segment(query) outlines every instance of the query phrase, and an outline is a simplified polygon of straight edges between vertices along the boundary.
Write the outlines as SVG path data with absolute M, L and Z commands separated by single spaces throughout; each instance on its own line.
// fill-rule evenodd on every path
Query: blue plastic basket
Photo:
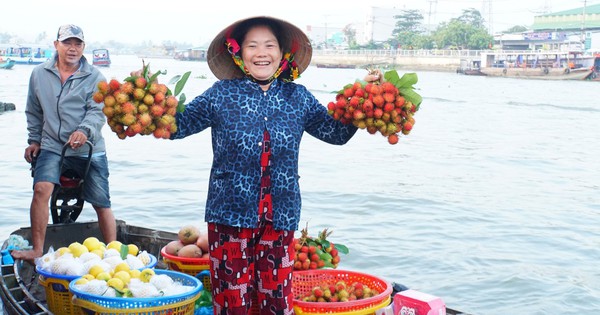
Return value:
M 168 314 L 193 314 L 194 310 L 194 303 L 199 297 L 203 288 L 202 282 L 195 277 L 179 272 L 159 269 L 155 269 L 155 274 L 165 274 L 169 276 L 175 281 L 188 286 L 193 286 L 193 289 L 183 294 L 162 297 L 140 298 L 106 297 L 83 292 L 75 287 L 76 280 L 70 281 L 69 288 L 73 296 L 73 303 L 91 314 L 151 314 L 154 312 L 162 314 L 163 311 L 168 311 Z
M 44 270 L 37 266 L 36 267 L 36 271 L 40 276 L 38 281 L 45 289 L 46 298 L 49 309 L 55 314 L 76 315 L 81 314 L 80 309 L 71 303 L 72 294 L 69 290 L 69 286 L 70 282 L 80 277 L 81 276 L 64 275 L 54 274 Z M 146 266 L 140 269 L 150 268 L 154 268 L 157 263 L 157 258 L 153 255 L 149 253 L 150 261 Z

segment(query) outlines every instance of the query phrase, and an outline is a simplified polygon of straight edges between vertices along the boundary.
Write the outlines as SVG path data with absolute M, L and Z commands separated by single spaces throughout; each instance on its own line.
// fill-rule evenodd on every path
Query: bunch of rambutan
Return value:
M 183 77 L 177 78 L 176 94 L 172 93 L 165 84 L 159 83 L 155 80 L 161 71 L 151 76 L 147 65 L 143 65 L 142 71 L 134 72 L 122 82 L 114 78 L 109 81 L 102 81 L 97 84 L 98 90 L 93 96 L 94 101 L 98 103 L 104 103 L 103 112 L 111 129 L 121 139 L 138 135 L 152 135 L 157 138 L 168 139 L 177 129 L 175 118 L 176 113 L 183 110 L 184 94 L 178 99 L 176 95 L 183 87 L 190 73 L 186 73 Z
M 377 83 L 358 81 L 347 85 L 341 90 L 337 92 L 336 100 L 328 103 L 328 113 L 335 119 L 345 124 L 352 124 L 361 129 L 365 129 L 371 134 L 379 133 L 385 137 L 391 145 L 398 143 L 400 133 L 408 135 L 411 131 L 415 123 L 414 115 L 419 108 L 422 98 L 414 90 L 413 86 L 417 81 L 416 73 L 405 74 L 401 79 L 395 70 L 384 73 L 385 82 Z

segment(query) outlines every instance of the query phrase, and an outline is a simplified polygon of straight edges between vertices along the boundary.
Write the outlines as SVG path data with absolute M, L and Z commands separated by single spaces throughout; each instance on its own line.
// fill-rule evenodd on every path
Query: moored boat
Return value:
M 109 51 L 108 49 L 94 49 L 92 52 L 92 62 L 94 66 L 108 67 L 111 65 L 111 61 Z
M 0 58 L 5 59 L 9 59 L 14 60 L 15 64 L 22 64 L 35 65 L 40 64 L 46 61 L 51 58 L 54 52 L 54 49 L 48 46 L 36 45 L 12 45 L 0 44 Z
M 481 70 L 485 75 L 492 76 L 531 79 L 562 80 L 584 80 L 589 78 L 593 71 L 594 61 L 595 57 L 585 55 L 581 52 L 575 51 L 496 51 L 492 52 L 483 52 L 481 55 Z
M 7 70 L 12 69 L 16 63 L 14 60 L 10 59 L 4 60 L 0 58 L 0 69 L 3 69 Z
M 53 314 L 48 308 L 44 286 L 39 283 L 39 276 L 35 267 L 28 263 L 18 260 L 13 263 L 3 263 L 0 267 L 0 294 L 2 301 L 4 314 L 11 315 L 34 314 L 41 314 L 48 315 Z M 141 249 L 145 250 L 159 259 L 155 268 L 168 269 L 168 267 L 162 258 L 160 252 L 163 247 L 171 241 L 177 239 L 177 234 L 170 232 L 129 225 L 118 219 L 117 224 L 117 240 L 127 244 L 135 244 Z M 97 221 L 65 224 L 49 224 L 47 230 L 44 253 L 51 247 L 56 248 L 67 246 L 73 242 L 80 242 L 84 239 L 91 236 L 100 237 L 101 233 Z M 27 240 L 31 240 L 31 229 L 27 227 L 16 230 L 11 234 L 20 236 Z M 446 314 L 454 315 L 463 314 L 462 312 L 446 307 Z M 8 238 L 2 246 L 3 252 L 7 250 Z M 407 289 L 402 286 L 402 290 Z
M 469 75 L 481 76 L 485 76 L 486 74 L 480 71 L 481 61 L 479 60 L 473 60 L 461 59 L 460 65 L 461 66 L 457 68 L 456 72 L 460 74 Z
M 340 64 L 322 63 L 318 63 L 316 64 L 317 68 L 325 68 L 344 69 L 353 69 L 357 68 L 357 66 L 353 64 Z

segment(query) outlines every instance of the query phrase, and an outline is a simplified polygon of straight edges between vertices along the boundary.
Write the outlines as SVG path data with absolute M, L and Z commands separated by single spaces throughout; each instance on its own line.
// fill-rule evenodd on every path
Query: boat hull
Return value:
M 0 294 L 3 305 L 4 314 L 11 315 L 36 314 L 52 315 L 47 306 L 44 286 L 38 283 L 39 278 L 33 265 L 18 260 L 13 264 L 1 264 L 0 269 Z M 136 244 L 139 248 L 145 250 L 159 259 L 155 268 L 162 269 L 169 269 L 160 254 L 161 249 L 171 241 L 178 238 L 176 233 L 130 225 L 121 220 L 117 220 L 117 239 L 125 244 Z M 48 251 L 51 246 L 56 249 L 63 246 L 67 246 L 73 242 L 80 242 L 84 239 L 92 236 L 102 238 L 98 222 L 92 222 L 61 224 L 50 224 L 47 229 L 44 252 Z M 31 229 L 27 227 L 16 230 L 12 234 L 21 236 L 27 240 L 31 240 Z M 452 315 L 467 314 L 450 308 L 446 308 L 446 314 Z M 2 249 L 6 248 L 8 242 L 4 242 Z
M 47 307 L 44 286 L 38 283 L 38 278 L 34 268 L 31 264 L 17 261 L 13 264 L 2 264 L 0 268 L 0 293 L 5 314 L 9 315 L 34 314 L 52 314 Z M 125 244 L 133 243 L 156 257 L 160 257 L 160 250 L 169 242 L 177 238 L 177 234 L 169 232 L 128 225 L 123 221 L 117 220 L 117 239 Z M 73 242 L 79 242 L 88 237 L 93 236 L 101 238 L 100 228 L 97 222 L 89 222 L 85 223 L 55 224 L 48 225 L 44 252 L 47 252 L 50 246 L 56 249 L 63 246 L 67 246 Z M 19 235 L 28 240 L 32 239 L 30 228 L 22 228 L 13 232 L 12 234 Z M 156 268 L 167 269 L 166 265 L 162 260 L 157 263 Z M 2 248 L 6 247 L 5 243 Z
M 9 70 L 13 68 L 16 63 L 14 60 L 10 59 L 8 60 L 6 60 L 0 61 L 0 69 L 2 69 Z
M 110 55 L 108 50 L 106 49 L 94 49 L 92 53 L 92 63 L 94 66 L 103 67 L 110 67 L 111 63 Z
M 517 78 L 551 80 L 584 80 L 590 76 L 593 70 L 589 69 L 575 69 L 575 70 L 560 68 L 482 68 L 481 72 L 488 76 Z

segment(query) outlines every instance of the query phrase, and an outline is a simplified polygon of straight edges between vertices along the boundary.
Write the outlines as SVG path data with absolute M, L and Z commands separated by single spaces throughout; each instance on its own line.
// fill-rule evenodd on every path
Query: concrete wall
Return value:
M 468 59 L 474 60 L 479 58 L 476 53 L 469 53 L 453 51 L 390 51 L 386 50 L 378 51 L 333 51 L 314 50 L 311 65 L 323 64 L 330 65 L 354 65 L 358 67 L 370 67 L 370 66 L 413 69 L 418 69 L 438 71 L 454 71 L 461 66 L 461 60 Z

